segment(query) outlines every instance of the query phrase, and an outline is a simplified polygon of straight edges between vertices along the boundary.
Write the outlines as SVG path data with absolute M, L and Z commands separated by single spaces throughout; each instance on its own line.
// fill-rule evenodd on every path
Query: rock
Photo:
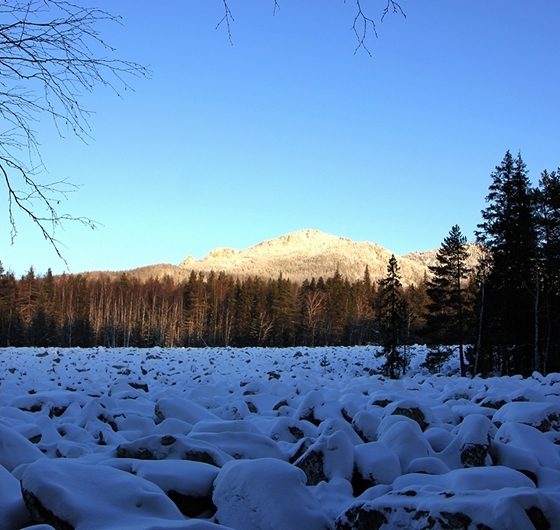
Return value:
M 495 439 L 492 445 L 492 455 L 493 459 L 497 465 L 505 466 L 521 472 L 527 476 L 538 486 L 538 475 L 540 466 L 539 462 L 533 453 L 525 449 L 509 444 L 505 444 Z
M 364 442 L 374 442 L 377 438 L 377 428 L 380 421 L 379 417 L 367 411 L 360 411 L 353 416 L 352 425 L 355 431 Z
M 423 435 L 421 429 L 417 423 L 408 420 L 394 423 L 378 440 L 394 451 L 398 457 L 400 461 L 402 469 L 406 469 L 411 461 L 417 458 L 423 457 L 432 456 L 432 449 L 430 445 Z
M 128 458 L 144 460 L 161 460 L 170 459 L 189 460 L 201 462 L 221 467 L 226 462 L 233 458 L 223 451 L 205 441 L 186 437 L 176 437 L 168 435 L 150 435 L 131 442 L 119 445 L 116 450 L 116 454 L 117 458 Z
M 333 478 L 342 478 L 349 481 L 352 479 L 354 464 L 354 447 L 346 435 L 343 431 L 338 431 L 330 435 L 321 436 L 299 459 L 295 461 L 295 465 L 304 471 L 307 477 L 307 485 L 316 485 L 323 481 L 327 481 Z
M 70 530 L 74 528 L 127 528 L 144 529 L 155 520 L 161 521 L 161 528 L 181 528 L 176 524 L 184 521 L 184 517 L 171 500 L 167 498 L 161 489 L 151 482 L 106 465 L 92 465 L 66 460 L 53 460 L 44 458 L 28 465 L 22 476 L 21 483 L 24 500 L 35 521 L 49 524 L 60 530 Z
M 382 443 L 378 442 L 372 442 L 355 446 L 355 466 L 352 481 L 355 496 L 359 495 L 368 488 L 380 484 L 391 484 L 402 473 L 400 461 L 395 452 L 390 449 Z
M 390 414 L 397 415 L 401 415 L 412 419 L 417 422 L 423 432 L 428 426 L 425 416 L 421 409 L 417 407 L 409 407 L 397 406 Z
M 194 425 L 200 421 L 207 420 L 218 420 L 219 418 L 210 411 L 193 401 L 182 398 L 161 398 L 155 403 L 154 414 L 157 424 L 167 418 L 175 418 Z
M 285 462 L 265 457 L 264 459 L 231 461 L 222 468 L 215 482 L 213 501 L 217 508 L 216 519 L 219 523 L 238 529 L 265 530 L 325 530 L 331 527 L 330 520 L 324 512 L 319 502 L 305 485 L 306 477 L 301 470 Z
M 546 434 L 536 428 L 523 423 L 506 422 L 498 430 L 495 436 L 496 441 L 517 448 L 522 451 L 530 451 L 534 458 L 536 458 L 540 465 L 560 470 L 560 455 L 558 451 L 558 446 L 551 441 Z
M 552 526 L 543 512 L 538 506 L 532 506 L 524 511 L 525 512 L 536 530 L 549 530 Z
M 372 500 L 359 502 L 346 509 L 336 520 L 336 530 L 361 530 L 402 528 L 452 530 L 526 530 L 530 528 L 543 529 L 555 528 L 560 509 L 557 502 L 552 495 L 548 497 L 534 488 L 525 488 L 507 487 L 507 477 L 503 477 L 502 487 L 490 490 L 483 489 L 485 484 L 480 480 L 481 490 L 476 490 L 471 483 L 467 489 L 454 489 L 451 483 L 440 476 L 418 475 L 412 478 L 428 477 L 425 484 L 415 484 L 410 480 L 395 485 L 394 490 Z M 479 469 L 484 469 L 489 475 L 493 468 L 470 468 L 451 471 L 449 475 Z M 428 480 L 437 479 L 428 487 Z
M 322 481 L 327 481 L 327 478 L 324 472 L 324 456 L 322 451 L 313 448 L 313 446 L 305 452 L 299 459 L 295 461 L 295 466 L 304 471 L 307 481 L 307 485 L 314 486 L 318 484 Z
M 421 457 L 413 460 L 409 463 L 408 467 L 405 471 L 405 473 L 421 473 L 435 475 L 442 475 L 450 471 L 449 467 L 440 459 L 436 457 Z
M 491 465 L 492 461 L 489 455 L 491 447 L 492 436 L 496 430 L 489 419 L 481 415 L 474 414 L 465 418 L 459 426 L 457 436 L 461 440 L 460 455 L 460 460 L 463 467 L 473 467 Z
M 202 496 L 204 497 L 188 495 L 174 490 L 165 491 L 166 494 L 174 503 L 183 514 L 189 517 L 193 518 L 201 516 L 210 516 L 214 514 L 216 510 L 215 504 L 213 504 L 211 496 Z
M 294 443 L 305 437 L 317 437 L 317 427 L 309 422 L 299 420 L 295 420 L 287 417 L 279 417 L 271 424 L 267 430 L 269 437 L 276 442 L 281 441 L 292 443 Z
M 186 444 L 191 441 L 205 443 L 236 459 L 273 458 L 284 460 L 287 459 L 272 439 L 258 432 L 194 432 L 194 429 L 185 439 Z
M 44 458 L 44 454 L 26 438 L 14 430 L 0 423 L 0 465 L 10 472 L 21 464 L 28 463 Z
M 74 530 L 74 526 L 60 518 L 42 504 L 42 502 L 35 495 L 28 491 L 22 489 L 23 498 L 26 506 L 34 521 L 41 521 L 50 527 L 54 527 L 57 530 Z
M 337 518 L 335 525 L 336 530 L 378 530 L 387 523 L 387 519 L 383 512 L 374 508 L 370 508 L 367 503 L 361 503 L 352 506 Z
M 531 426 L 543 432 L 547 432 L 551 430 L 560 430 L 560 406 L 551 403 L 543 402 L 511 402 L 504 405 L 494 413 L 492 420 L 498 427 L 507 422 L 513 422 L 520 423 Z
M 25 506 L 20 487 L 19 481 L 0 464 L 0 521 L 2 530 L 19 530 L 29 519 L 29 514 Z
M 106 465 L 125 471 L 149 481 L 161 488 L 176 505 L 185 516 L 196 517 L 201 515 L 210 516 L 216 511 L 212 501 L 213 483 L 219 472 L 219 468 L 205 463 L 185 460 L 154 460 L 113 459 L 102 462 Z
M 487 459 L 489 452 L 489 444 L 471 444 L 467 443 L 462 446 L 460 456 L 461 462 L 464 467 L 474 467 L 487 465 Z

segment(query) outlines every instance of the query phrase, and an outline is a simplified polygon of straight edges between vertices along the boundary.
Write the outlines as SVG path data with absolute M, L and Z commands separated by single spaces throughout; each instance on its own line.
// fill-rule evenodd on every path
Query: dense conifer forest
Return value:
M 453 226 L 442 243 L 429 275 L 419 285 L 401 286 L 398 262 L 393 256 L 388 262 L 386 277 L 373 282 L 366 267 L 362 280 L 351 282 L 336 273 L 330 277 L 311 278 L 300 284 L 287 279 L 237 278 L 221 273 L 191 274 L 187 281 L 178 282 L 168 278 L 141 281 L 125 274 L 116 279 L 105 276 L 36 274 L 32 268 L 21 279 L 0 267 L 0 346 L 105 346 L 109 347 L 252 346 L 337 345 L 382 344 L 387 360 L 387 374 L 396 377 L 406 369 L 406 345 L 416 343 L 434 344 L 428 364 L 435 371 L 447 354 L 459 352 L 462 372 L 529 373 L 535 369 L 544 373 L 560 369 L 560 172 L 543 171 L 537 187 L 532 187 L 521 155 L 514 157 L 508 152 L 492 174 L 485 208 L 476 234 L 483 256 L 476 270 L 466 268 L 466 239 L 458 226 Z

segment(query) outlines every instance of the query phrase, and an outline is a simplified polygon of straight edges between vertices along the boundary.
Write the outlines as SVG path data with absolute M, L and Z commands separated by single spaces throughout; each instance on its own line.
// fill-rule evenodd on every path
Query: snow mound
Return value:
M 216 479 L 213 501 L 217 507 L 216 519 L 221 523 L 228 525 L 237 530 L 245 530 L 249 528 L 253 530 L 327 530 L 331 525 L 319 502 L 306 487 L 306 478 L 303 472 L 287 463 L 274 459 L 265 459 L 245 461 L 233 461 L 226 464 Z

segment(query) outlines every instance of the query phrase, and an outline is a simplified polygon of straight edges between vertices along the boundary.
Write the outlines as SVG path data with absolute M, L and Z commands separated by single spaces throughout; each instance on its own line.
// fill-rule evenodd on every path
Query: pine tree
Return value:
M 535 345 L 533 323 L 533 306 L 530 293 L 530 282 L 536 266 L 537 235 L 534 208 L 534 196 L 521 155 L 514 159 L 508 150 L 501 163 L 492 174 L 492 180 L 486 200 L 489 205 L 482 212 L 483 222 L 478 225 L 477 240 L 484 248 L 488 258 L 485 264 L 489 269 L 486 284 L 483 333 L 484 344 L 489 353 L 498 353 L 501 371 L 505 373 L 529 373 L 533 364 L 533 352 Z
M 536 194 L 537 223 L 539 238 L 539 285 L 542 291 L 543 299 L 541 304 L 543 321 L 542 356 L 541 362 L 537 369 L 541 368 L 545 372 L 550 368 L 557 371 L 560 367 L 559 363 L 560 351 L 560 168 L 554 172 L 543 171 Z
M 386 358 L 384 372 L 393 379 L 405 373 L 407 366 L 406 352 L 401 349 L 403 335 L 406 325 L 407 306 L 403 296 L 399 265 L 394 255 L 392 255 L 387 266 L 387 275 L 378 281 L 379 285 L 379 310 L 378 319 L 383 353 Z
M 454 225 L 438 250 L 435 265 L 428 267 L 433 276 L 428 282 L 427 293 L 430 299 L 426 327 L 431 331 L 432 341 L 438 344 L 458 344 L 461 371 L 461 375 L 465 377 L 466 371 L 464 352 L 466 307 L 465 290 L 465 283 L 470 271 L 466 265 L 468 254 L 466 237 L 462 235 L 459 225 Z
M 427 278 L 425 277 L 417 284 L 411 284 L 405 288 L 403 293 L 408 308 L 407 317 L 408 315 L 406 336 L 407 342 L 412 343 L 421 342 L 424 338 L 424 330 L 426 323 L 427 306 L 429 302 L 429 298 L 427 294 Z
M 332 277 L 327 278 L 325 284 L 326 304 L 325 317 L 327 330 L 329 337 L 328 344 L 339 345 L 343 343 L 348 319 L 348 301 L 349 289 L 337 266 L 337 268 Z
M 11 346 L 18 343 L 18 338 L 14 336 L 14 330 L 18 315 L 16 310 L 17 290 L 17 283 L 13 274 L 4 270 L 0 261 L 0 347 Z

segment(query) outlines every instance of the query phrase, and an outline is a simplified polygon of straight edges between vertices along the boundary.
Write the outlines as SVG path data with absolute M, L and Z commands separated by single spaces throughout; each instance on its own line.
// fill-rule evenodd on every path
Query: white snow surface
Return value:
M 349 530 L 361 528 L 475 528 L 508 529 L 560 528 L 560 375 L 521 377 L 460 378 L 456 373 L 456 359 L 446 364 L 447 375 L 431 375 L 419 368 L 426 351 L 420 346 L 411 348 L 411 373 L 397 381 L 377 375 L 381 362 L 373 347 L 162 349 L 74 349 L 0 348 L 0 530 L 36 529 L 119 530 L 193 529 L 198 530 Z

